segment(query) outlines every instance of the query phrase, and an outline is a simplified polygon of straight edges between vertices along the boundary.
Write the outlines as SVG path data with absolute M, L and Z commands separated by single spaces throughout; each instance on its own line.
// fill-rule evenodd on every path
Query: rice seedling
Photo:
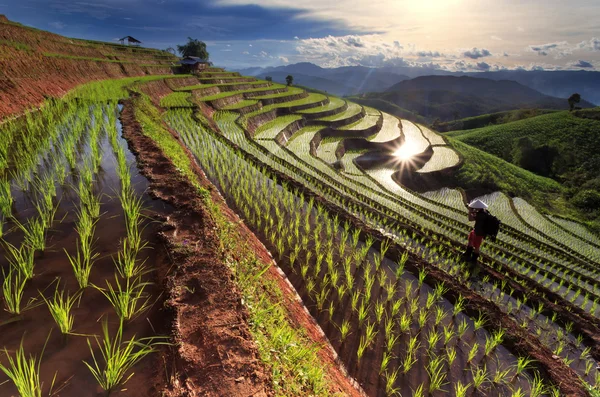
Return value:
M 124 280 L 124 286 L 119 280 L 115 273 L 115 287 L 106 279 L 106 289 L 94 285 L 94 287 L 104 295 L 110 302 L 121 320 L 126 321 L 133 319 L 142 313 L 150 307 L 150 296 L 145 292 L 145 288 L 151 283 L 141 281 L 141 275 L 134 278 Z
M 5 179 L 0 179 L 0 215 L 5 218 L 9 218 L 12 214 L 13 198 L 11 192 L 10 184 L 9 180 Z
M 6 253 L 6 258 L 12 268 L 18 270 L 26 280 L 32 279 L 34 275 L 34 268 L 35 264 L 34 257 L 34 250 L 26 244 L 23 244 L 18 248 L 4 240 L 4 245 Z
M 396 382 L 399 374 L 399 368 L 394 371 L 386 372 L 386 383 L 385 388 L 386 396 L 393 396 L 400 395 L 400 389 L 393 386 L 397 383 Z
M 454 384 L 454 390 L 456 397 L 467 397 L 467 394 L 471 385 L 471 383 L 467 383 L 466 385 L 463 385 L 461 381 L 458 381 L 458 382 Z
M 25 287 L 27 280 L 25 276 L 18 270 L 11 267 L 7 274 L 3 269 L 2 271 L 4 279 L 2 286 L 2 288 L 5 306 L 5 310 L 9 313 L 15 315 L 19 315 L 22 310 L 21 306 Z
M 76 278 L 81 289 L 87 288 L 89 284 L 89 279 L 92 268 L 99 255 L 98 253 L 94 253 L 92 248 L 90 238 L 76 241 L 76 256 L 70 255 L 66 249 L 64 250 L 68 260 L 72 267 Z
M 137 260 L 138 250 L 129 243 L 129 239 L 125 238 L 122 242 L 122 249 L 117 254 L 117 258 L 113 258 L 113 261 L 121 277 L 129 279 L 143 273 L 145 268 L 145 260 L 141 262 Z M 147 243 L 143 243 L 142 247 L 146 246 Z
M 342 323 L 339 328 L 340 334 L 340 339 L 342 343 L 347 339 L 351 332 L 351 325 L 350 323 L 346 318 Z
M 442 388 L 446 383 L 447 385 L 446 379 L 447 375 L 444 369 L 444 360 L 440 357 L 430 357 L 429 363 L 426 368 L 430 381 L 429 386 L 429 393 L 431 394 L 438 391 L 443 391 Z
M 514 367 L 515 373 L 512 378 L 510 382 L 511 383 L 513 383 L 517 378 L 519 376 L 525 372 L 525 371 L 531 367 L 531 365 L 536 361 L 531 359 L 527 357 L 519 356 L 521 357 L 518 357 L 516 365 Z
M 504 330 L 500 329 L 493 333 L 491 338 L 486 337 L 486 341 L 484 350 L 485 354 L 485 356 L 489 356 L 496 347 L 502 343 L 503 338 L 504 334 Z
M 472 371 L 472 376 L 473 380 L 472 381 L 474 390 L 482 390 L 485 384 L 490 382 L 489 374 L 487 370 L 486 366 L 484 363 L 483 367 L 479 367 L 474 371 Z
M 424 385 L 422 382 L 413 392 L 413 397 L 425 397 L 425 391 Z
M 17 226 L 24 234 L 24 239 L 25 243 L 35 251 L 44 251 L 45 247 L 46 239 L 46 234 L 47 228 L 45 227 L 45 223 L 42 217 L 30 218 L 25 225 L 24 225 L 14 218 L 13 221 Z
M 526 397 L 526 395 L 524 391 L 519 387 L 520 388 L 518 388 L 512 392 L 511 397 Z
M 74 305 L 81 295 L 79 294 L 69 295 L 68 291 L 65 298 L 65 291 L 59 291 L 59 284 L 57 283 L 53 298 L 51 299 L 46 298 L 40 291 L 40 293 L 52 316 L 59 328 L 62 334 L 70 334 L 73 328 L 74 317 L 71 311 Z
M 157 351 L 158 346 L 167 344 L 164 337 L 137 338 L 134 336 L 128 340 L 123 341 L 123 323 L 120 322 L 115 335 L 110 335 L 107 322 L 105 319 L 102 323 L 102 338 L 95 337 L 97 348 L 100 350 L 101 356 L 97 358 L 89 338 L 87 341 L 92 358 L 91 362 L 83 361 L 94 377 L 102 389 L 106 391 L 108 395 L 119 387 L 122 387 L 134 374 L 132 371 L 128 376 L 127 374 L 137 363 L 150 354 Z
M 548 389 L 544 381 L 537 372 L 534 374 L 534 378 L 531 384 L 531 388 L 530 397 L 540 397 L 547 393 L 548 393 Z
M 479 348 L 479 345 L 476 341 L 472 346 L 470 350 L 469 350 L 467 362 L 469 364 L 471 364 L 475 358 L 478 352 Z
M 42 397 L 42 384 L 40 377 L 40 368 L 43 355 L 50 335 L 49 335 L 43 347 L 39 358 L 31 354 L 28 358 L 24 350 L 22 339 L 18 349 L 14 352 L 14 357 L 9 353 L 7 349 L 3 349 L 7 360 L 7 364 L 0 363 L 0 370 L 12 381 L 21 397 Z M 54 379 L 50 388 L 51 390 L 54 383 Z M 56 373 L 54 378 L 56 380 Z

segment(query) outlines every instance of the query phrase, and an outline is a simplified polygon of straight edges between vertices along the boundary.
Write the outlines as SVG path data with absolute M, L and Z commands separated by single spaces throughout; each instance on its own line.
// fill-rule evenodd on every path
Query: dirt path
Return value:
M 167 219 L 162 235 L 170 251 L 174 270 L 168 280 L 169 295 L 166 303 L 173 313 L 172 333 L 178 348 L 171 358 L 167 372 L 170 381 L 165 387 L 164 396 L 273 396 L 269 369 L 260 362 L 258 351 L 248 328 L 246 311 L 241 302 L 241 297 L 227 266 L 221 262 L 217 251 L 218 240 L 214 232 L 215 226 L 197 193 L 197 189 L 187 181 L 181 179 L 173 164 L 165 157 L 153 141 L 142 134 L 140 126 L 134 118 L 132 101 L 126 101 L 121 117 L 124 135 L 137 158 L 142 172 L 151 182 L 151 194 L 171 204 L 177 209 Z

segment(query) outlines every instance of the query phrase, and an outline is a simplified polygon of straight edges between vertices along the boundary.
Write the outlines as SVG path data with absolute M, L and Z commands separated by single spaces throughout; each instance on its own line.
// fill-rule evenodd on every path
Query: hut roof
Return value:
M 122 41 L 127 40 L 129 42 L 136 43 L 140 43 L 142 42 L 136 39 L 131 36 L 126 36 L 118 40 Z
M 179 64 L 190 65 L 194 65 L 198 63 L 209 63 L 206 60 L 199 57 L 187 56 L 189 57 L 185 57 L 179 61 L 181 63 Z

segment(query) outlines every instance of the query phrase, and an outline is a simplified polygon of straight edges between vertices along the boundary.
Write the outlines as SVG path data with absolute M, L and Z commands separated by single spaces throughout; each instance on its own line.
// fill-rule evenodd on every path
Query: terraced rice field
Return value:
M 370 395 L 425 393 L 451 395 L 520 395 L 561 393 L 543 367 L 548 360 L 592 385 L 596 383 L 595 357 L 586 333 L 567 312 L 573 311 L 589 319 L 597 319 L 599 287 L 595 281 L 598 250 L 579 234 L 540 213 L 526 203 L 498 193 L 482 197 L 504 224 L 498 239 L 484 244 L 484 279 L 470 282 L 457 256 L 470 229 L 464 199 L 458 190 L 444 189 L 420 195 L 395 182 L 400 165 L 384 164 L 362 168 L 355 160 L 368 153 L 389 150 L 385 144 L 401 137 L 414 155 L 431 149 L 433 154 L 417 172 L 426 173 L 456 166 L 460 159 L 441 137 L 427 128 L 383 113 L 383 127 L 368 142 L 385 146 L 349 151 L 341 157 L 341 170 L 330 166 L 338 160 L 335 153 L 342 141 L 352 138 L 352 131 L 369 127 L 381 112 L 352 103 L 342 112 L 340 99 L 330 98 L 329 105 L 310 108 L 265 123 L 260 134 L 249 140 L 243 132 L 244 118 L 234 113 L 217 114 L 215 119 L 220 131 L 199 128 L 188 112 L 176 111 L 167 118 L 172 127 L 179 131 L 205 170 L 271 250 L 351 372 Z M 294 205 L 263 203 L 261 208 L 246 204 L 254 201 L 253 194 L 265 195 L 251 186 L 266 186 L 277 183 L 286 195 L 294 196 Z M 284 144 L 272 140 L 281 128 L 307 114 L 340 108 L 340 112 L 298 128 Z M 363 240 L 351 223 L 336 223 L 335 219 L 359 220 L 387 242 L 373 250 L 372 240 Z M 365 117 L 340 128 L 327 128 L 328 123 L 348 119 L 364 111 Z M 484 308 L 478 302 L 491 302 L 482 318 L 473 311 L 461 318 L 464 306 Z M 476 291 L 452 300 L 444 300 L 450 285 L 460 291 Z M 277 104 L 278 109 L 318 102 L 312 93 L 312 100 Z M 215 159 L 210 153 L 226 153 L 232 143 L 241 150 Z M 247 170 L 233 178 L 219 170 L 236 168 Z M 538 347 L 527 350 L 512 343 L 522 339 Z M 279 213 L 274 225 L 260 213 Z M 535 355 L 542 366 L 522 366 Z M 422 262 L 407 273 L 409 257 Z M 277 225 L 280 219 L 291 219 L 292 229 Z M 240 196 L 238 182 L 246 178 L 244 194 Z M 318 203 L 306 200 L 306 194 L 319 196 Z M 296 221 L 299 207 L 308 218 Z M 356 262 L 357 252 L 365 252 L 364 261 Z M 588 250 L 569 249 L 575 242 Z M 329 247 L 340 247 L 333 254 Z
M 439 146 L 435 146 L 431 149 L 433 150 L 433 154 L 431 158 L 423 167 L 418 170 L 419 173 L 424 173 L 441 170 L 455 166 L 459 163 L 460 159 L 454 150 L 448 147 Z
M 350 376 L 367 396 L 584 396 L 600 383 L 596 362 L 600 360 L 600 251 L 597 237 L 578 224 L 542 214 L 523 200 L 497 192 L 481 196 L 503 223 L 497 239 L 483 243 L 480 278 L 472 278 L 459 258 L 471 227 L 461 191 L 445 188 L 420 194 L 398 183 L 403 173 L 425 174 L 457 166 L 459 157 L 440 136 L 425 127 L 361 105 L 314 93 L 297 100 L 302 90 L 257 80 L 245 84 L 286 89 L 278 94 L 248 97 L 255 89 L 235 91 L 245 99 L 214 112 L 206 111 L 211 101 L 227 97 L 224 92 L 195 98 L 207 106 L 195 107 L 189 91 L 208 87 L 227 88 L 228 84 L 198 83 L 163 97 L 160 111 L 144 101 L 147 112 L 135 113 L 149 140 L 160 140 L 155 121 L 161 120 L 179 135 L 169 150 L 186 150 L 234 210 L 267 247 L 330 342 Z M 86 108 L 71 104 L 64 119 L 53 113 L 51 138 L 43 140 L 45 122 L 27 117 L 28 136 L 0 148 L 13 170 L 0 178 L 2 222 L 5 231 L 3 300 L 11 322 L 21 313 L 44 320 L 27 351 L 38 351 L 52 319 L 45 311 L 65 295 L 90 308 L 73 331 L 78 333 L 103 332 L 92 319 L 103 315 L 129 325 L 125 333 L 157 336 L 151 322 L 134 320 L 157 309 L 149 303 L 161 293 L 151 288 L 152 260 L 145 245 L 160 248 L 142 236 L 152 232 L 152 223 L 141 216 L 141 203 L 148 203 L 143 177 L 136 187 L 125 147 L 116 134 L 118 109 L 115 99 Z M 279 388 L 279 395 L 324 395 L 322 369 L 313 362 L 298 373 L 299 363 L 290 370 L 303 386 L 295 393 Z M 90 352 L 83 349 L 85 355 L 66 362 L 65 375 L 73 372 L 84 389 L 93 377 L 80 362 Z M 284 354 L 298 345 L 282 333 L 272 339 L 285 342 L 260 352 L 261 357 Z M 113 232 L 98 237 L 102 244 L 95 245 L 96 222 L 118 223 Z M 240 275 L 233 263 L 234 277 L 243 285 L 262 278 L 265 271 Z M 6 343 L 11 352 L 17 350 L 22 329 L 13 326 Z M 406 163 L 432 152 L 419 169 L 409 168 Z M 262 109 L 245 115 L 235 110 L 260 102 Z M 140 292 L 128 294 L 128 306 L 116 298 L 127 287 Z M 284 388 L 288 378 L 274 368 L 277 387 Z M 180 152 L 178 169 L 184 169 L 192 160 Z M 41 280 L 27 285 L 26 300 L 19 293 L 25 279 Z M 266 306 L 264 317 L 275 316 L 278 303 Z M 50 274 L 41 271 L 45 262 L 59 264 Z M 335 113 L 315 120 L 309 116 L 324 110 Z M 257 301 L 244 299 L 242 305 L 252 312 Z M 3 394 L 15 394 L 12 385 L 0 385 Z M 369 127 L 377 129 L 368 139 L 359 133 Z M 154 348 L 158 338 L 140 341 Z M 16 136 L 15 128 L 8 126 L 6 136 Z M 290 101 L 267 102 L 290 95 Z M 62 249 L 47 250 L 47 241 Z M 195 174 L 181 174 L 193 182 Z M 113 98 L 127 95 L 118 89 Z M 114 336 L 115 321 L 107 332 Z M 198 195 L 208 194 L 198 185 Z M 32 298 L 40 303 L 29 308 Z

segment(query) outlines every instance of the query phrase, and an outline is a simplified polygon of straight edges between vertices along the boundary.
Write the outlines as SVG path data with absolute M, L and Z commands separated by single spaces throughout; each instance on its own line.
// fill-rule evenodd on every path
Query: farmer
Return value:
M 474 229 L 469 233 L 468 240 L 468 245 L 466 250 L 462 255 L 462 260 L 470 264 L 474 274 L 479 269 L 476 268 L 480 247 L 486 235 L 485 226 L 486 218 L 490 215 L 487 210 L 488 206 L 480 200 L 473 200 L 468 206 L 469 213 L 468 216 L 469 221 L 475 221 Z

